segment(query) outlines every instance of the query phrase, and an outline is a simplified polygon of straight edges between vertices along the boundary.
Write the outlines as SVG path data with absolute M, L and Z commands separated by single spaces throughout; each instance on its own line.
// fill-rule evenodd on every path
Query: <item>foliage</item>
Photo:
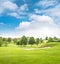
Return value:
M 28 43 L 32 45 L 36 43 L 34 37 L 30 37 L 29 41 L 30 42 Z
M 36 44 L 38 45 L 40 43 L 40 39 L 38 38 L 36 38 Z
M 3 42 L 3 40 L 1 36 L 0 38 L 0 48 L 2 46 Z
M 27 45 L 27 37 L 23 36 L 22 37 L 20 43 L 22 45 Z
M 51 37 L 49 37 L 48 42 L 53 42 L 53 38 Z
M 37 44 L 42 43 L 47 42 L 45 43 L 54 42 L 60 42 L 60 38 L 54 37 L 53 38 L 51 37 L 47 38 L 49 37 L 45 37 L 45 39 L 39 38 L 29 37 L 23 36 L 20 38 L 6 38 L 0 37 L 0 46 L 4 46 L 2 45 L 7 46 L 11 43 L 15 43 L 14 44 L 19 46 L 20 45 L 24 45 L 22 46 L 29 45 L 34 45 L 32 44 L 37 45 L 39 45 Z
M 45 40 L 48 40 L 48 37 L 46 36 Z
M 7 42 L 11 43 L 9 42 L 11 42 L 11 38 L 7 38 Z

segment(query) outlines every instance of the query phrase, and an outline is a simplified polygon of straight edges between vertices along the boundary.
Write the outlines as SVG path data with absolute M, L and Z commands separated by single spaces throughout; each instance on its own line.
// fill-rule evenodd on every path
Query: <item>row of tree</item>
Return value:
M 35 39 L 34 37 L 29 37 L 31 38 L 24 36 L 20 38 L 19 39 L 15 38 L 13 40 L 15 44 L 20 45 L 24 45 L 24 46 L 28 44 L 33 45 L 33 44 L 37 44 L 38 46 L 39 43 L 43 43 L 41 42 L 43 41 L 41 37 L 40 39 L 38 38 Z
M 23 36 L 20 38 L 12 38 L 14 39 L 10 38 L 4 38 L 0 37 L 0 48 L 2 45 L 7 46 L 8 46 L 8 44 L 13 42 L 14 44 L 19 45 L 23 45 L 24 46 L 28 44 L 29 45 L 37 44 L 35 45 L 37 45 L 44 42 L 45 40 L 46 43 L 53 42 L 60 42 L 60 38 L 54 37 L 55 38 L 49 37 L 44 38 L 46 39 L 39 38 L 29 37 Z

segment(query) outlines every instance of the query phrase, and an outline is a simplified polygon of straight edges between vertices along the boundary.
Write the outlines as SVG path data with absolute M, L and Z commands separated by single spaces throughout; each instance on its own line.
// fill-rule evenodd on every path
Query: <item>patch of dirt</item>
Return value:
M 25 50 L 34 50 L 36 48 L 25 48 Z
M 26 48 L 23 50 L 31 50 L 42 49 L 47 49 L 52 47 L 42 47 L 40 48 Z
M 39 47 L 42 49 L 47 49 L 52 47 Z
M 50 47 L 42 47 L 45 48 L 52 48 Z

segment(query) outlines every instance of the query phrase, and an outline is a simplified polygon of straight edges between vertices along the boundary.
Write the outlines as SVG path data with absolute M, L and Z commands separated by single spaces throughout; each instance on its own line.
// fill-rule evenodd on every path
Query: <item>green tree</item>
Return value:
M 8 46 L 7 38 L 3 38 L 3 42 L 5 46 Z
M 53 38 L 51 37 L 49 37 L 48 40 L 48 42 L 53 42 Z
M 18 41 L 18 39 L 16 38 L 14 38 L 13 41 L 16 45 Z
M 41 37 L 40 39 L 40 43 L 43 43 L 43 39 Z
M 38 45 L 40 41 L 40 39 L 38 38 L 36 38 L 36 44 Z
M 26 44 L 27 46 L 27 37 L 23 36 L 21 38 L 20 44 L 25 46 Z
M 35 45 L 35 41 L 34 37 L 30 37 L 29 40 L 29 44 L 33 45 L 34 43 Z
M 11 38 L 7 38 L 7 42 L 11 43 L 12 39 Z
M 8 40 L 6 38 L 2 38 L 4 42 L 5 41 Z
M 60 42 L 60 38 L 58 38 L 58 42 Z
M 56 37 L 54 37 L 53 40 L 54 42 L 58 42 L 58 38 Z
M 46 35 L 45 40 L 48 40 L 48 37 Z
M 3 40 L 1 36 L 0 39 L 0 48 L 3 44 Z

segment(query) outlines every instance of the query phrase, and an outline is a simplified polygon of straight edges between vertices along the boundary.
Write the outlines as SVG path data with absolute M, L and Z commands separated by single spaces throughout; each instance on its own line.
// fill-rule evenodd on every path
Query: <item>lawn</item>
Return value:
M 55 43 L 56 45 L 52 47 L 48 48 L 48 47 L 37 48 L 33 48 L 19 47 L 14 47 L 16 46 L 12 47 L 0 47 L 0 64 L 60 64 L 60 43 Z M 52 45 L 51 43 L 50 45 Z

